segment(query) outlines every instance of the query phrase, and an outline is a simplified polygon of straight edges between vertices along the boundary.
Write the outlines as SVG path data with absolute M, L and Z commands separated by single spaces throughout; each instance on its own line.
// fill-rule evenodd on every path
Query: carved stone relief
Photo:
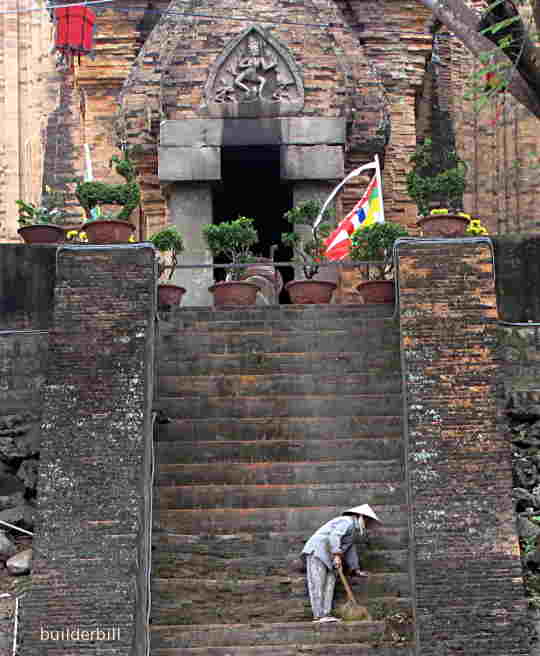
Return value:
M 212 116 L 236 117 L 288 115 L 299 111 L 303 108 L 304 96 L 303 83 L 297 66 L 287 49 L 261 28 L 255 25 L 244 31 L 227 45 L 224 51 L 217 59 L 211 71 L 205 90 L 205 103 L 201 108 Z

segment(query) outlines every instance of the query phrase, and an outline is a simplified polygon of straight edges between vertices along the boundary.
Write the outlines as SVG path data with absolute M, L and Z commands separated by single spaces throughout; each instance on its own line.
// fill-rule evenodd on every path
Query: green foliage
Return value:
M 20 227 L 23 227 L 35 224 L 51 224 L 61 220 L 66 216 L 66 212 L 62 207 L 65 201 L 65 193 L 60 191 L 53 191 L 47 185 L 41 199 L 41 205 L 37 206 L 30 202 L 28 203 L 22 200 L 16 200 L 19 210 L 19 218 L 18 220 Z
M 393 268 L 393 255 L 392 251 L 394 243 L 398 238 L 408 236 L 408 231 L 400 224 L 389 222 L 375 223 L 356 230 L 351 237 L 351 246 L 349 254 L 353 261 L 371 261 L 382 260 L 381 264 L 375 267 L 375 279 L 384 280 L 389 278 Z
M 152 235 L 149 240 L 160 253 L 171 252 L 171 264 L 167 265 L 162 259 L 159 264 L 159 277 L 169 268 L 169 273 L 168 280 L 172 280 L 178 261 L 178 257 L 184 250 L 183 238 L 174 225 L 170 225 L 162 230 Z
M 446 155 L 446 162 L 449 168 L 432 175 L 433 167 L 432 139 L 426 138 L 423 143 L 418 146 L 410 161 L 413 167 L 407 175 L 406 181 L 408 194 L 417 204 L 420 214 L 425 215 L 429 214 L 429 203 L 438 199 L 444 204 L 455 210 L 459 209 L 466 186 L 466 176 L 467 166 L 457 155 L 454 150 Z
M 123 206 L 121 210 L 114 218 L 118 220 L 128 220 L 133 210 L 139 205 L 141 197 L 139 185 L 136 181 L 136 172 L 133 163 L 126 157 L 121 160 L 116 156 L 112 156 L 111 163 L 116 164 L 115 168 L 118 174 L 126 179 L 126 184 L 110 184 L 97 181 L 90 181 L 84 182 L 78 179 L 75 191 L 76 196 L 80 204 L 86 212 L 87 220 L 100 219 L 101 216 L 92 217 L 92 210 L 102 204 L 111 204 Z
M 334 219 L 335 213 L 333 209 L 326 209 L 321 222 L 313 233 L 312 239 L 303 242 L 297 232 L 282 233 L 282 242 L 294 250 L 297 262 L 301 262 L 306 279 L 311 279 L 317 274 L 320 268 L 320 263 L 325 259 L 324 255 L 326 248 L 323 241 L 330 235 L 331 227 L 326 221 Z M 284 217 L 292 226 L 301 225 L 313 226 L 323 205 L 317 200 L 310 200 L 296 206 L 285 213 Z
M 232 264 L 240 264 L 249 262 L 253 260 L 253 255 L 250 248 L 258 242 L 258 233 L 253 225 L 254 219 L 239 216 L 236 220 L 203 226 L 202 232 L 209 249 L 215 257 L 222 255 L 229 259 Z M 238 268 L 229 269 L 228 276 L 234 280 L 240 280 L 243 270 Z
M 299 204 L 284 214 L 284 218 L 293 226 L 298 224 L 313 226 L 323 205 L 318 201 L 312 199 Z M 326 209 L 323 217 L 323 221 L 332 221 L 335 217 L 335 213 L 333 209 Z

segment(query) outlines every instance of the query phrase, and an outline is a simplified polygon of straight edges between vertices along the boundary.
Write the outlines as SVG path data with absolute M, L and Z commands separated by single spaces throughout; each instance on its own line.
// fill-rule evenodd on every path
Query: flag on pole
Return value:
M 362 197 L 332 233 L 323 243 L 326 247 L 325 256 L 332 261 L 344 259 L 348 255 L 351 244 L 350 238 L 354 231 L 359 228 L 378 223 L 384 222 L 384 217 L 382 201 L 382 191 L 379 177 L 378 172 L 374 175 Z

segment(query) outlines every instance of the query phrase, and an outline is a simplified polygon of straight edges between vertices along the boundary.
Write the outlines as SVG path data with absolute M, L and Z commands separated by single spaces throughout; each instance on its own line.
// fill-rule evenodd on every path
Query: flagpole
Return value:
M 375 168 L 376 170 L 378 165 L 377 155 L 375 162 L 370 162 L 354 170 L 350 173 L 335 187 L 323 205 L 313 225 L 312 231 L 314 232 L 321 221 L 327 207 L 342 187 L 351 179 L 366 170 Z
M 381 174 L 379 158 L 377 154 L 375 154 L 375 158 L 377 183 L 379 189 L 380 195 L 380 201 L 381 213 L 384 223 L 385 219 L 384 211 L 383 196 L 382 179 Z

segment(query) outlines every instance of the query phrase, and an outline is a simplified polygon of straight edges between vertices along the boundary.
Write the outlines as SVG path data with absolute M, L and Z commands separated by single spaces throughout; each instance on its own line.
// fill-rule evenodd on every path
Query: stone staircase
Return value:
M 407 539 L 407 512 L 402 439 L 402 406 L 398 327 L 386 306 L 284 306 L 223 310 L 188 308 L 171 313 L 160 325 L 155 408 L 170 421 L 158 424 L 155 474 L 151 628 L 153 656 L 291 656 L 302 653 L 332 656 L 411 656 L 411 634 Z M 304 542 L 319 526 L 348 507 L 368 502 L 375 508 L 385 523 L 371 533 L 371 543 L 362 560 L 371 577 L 352 586 L 359 601 L 369 607 L 373 621 L 313 624 L 304 576 L 296 565 Z M 340 583 L 336 587 L 336 605 L 346 600 Z

